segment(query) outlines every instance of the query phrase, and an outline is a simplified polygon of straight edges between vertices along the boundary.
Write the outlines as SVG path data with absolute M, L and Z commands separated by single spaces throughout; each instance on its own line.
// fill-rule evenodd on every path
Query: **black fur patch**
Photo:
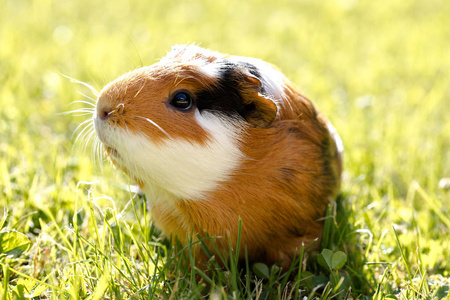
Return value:
M 204 110 L 218 111 L 226 115 L 233 116 L 237 114 L 241 116 L 245 116 L 247 111 L 253 109 L 254 104 L 245 105 L 239 89 L 239 80 L 242 80 L 242 74 L 235 70 L 242 66 L 248 70 L 253 76 L 258 77 L 259 73 L 256 67 L 248 63 L 237 64 L 227 61 L 217 62 L 220 65 L 219 70 L 220 77 L 217 83 L 213 86 L 208 88 L 201 92 L 197 93 L 196 98 L 196 105 L 200 112 Z

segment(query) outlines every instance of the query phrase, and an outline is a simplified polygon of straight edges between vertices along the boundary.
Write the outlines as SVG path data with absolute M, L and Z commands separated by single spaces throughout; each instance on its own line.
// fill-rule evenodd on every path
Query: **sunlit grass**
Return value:
M 450 191 L 438 182 L 450 175 L 450 51 L 450 3 L 442 0 L 377 2 L 345 0 L 309 1 L 116 1 L 105 3 L 88 1 L 2 0 L 0 14 L 0 231 L 25 233 L 31 243 L 26 252 L 13 256 L 0 255 L 0 299 L 13 299 L 39 295 L 42 299 L 153 299 L 204 298 L 286 299 L 343 298 L 347 295 L 362 299 L 427 299 L 448 297 L 450 286 Z M 277 268 L 246 266 L 241 270 L 231 263 L 228 270 L 203 272 L 187 266 L 181 255 L 154 229 L 143 199 L 126 188 L 133 183 L 108 164 L 91 158 L 93 146 L 84 149 L 83 138 L 75 143 L 74 131 L 87 117 L 63 112 L 89 108 L 88 102 L 96 97 L 88 87 L 71 81 L 66 75 L 91 85 L 97 90 L 124 72 L 152 63 L 165 54 L 173 44 L 195 42 L 218 51 L 261 58 L 276 65 L 312 99 L 338 129 L 345 144 L 343 195 L 329 209 L 322 245 L 334 253 L 342 250 L 348 257 L 342 269 L 334 270 L 321 265 L 310 255 L 304 264 L 297 263 L 289 276 Z

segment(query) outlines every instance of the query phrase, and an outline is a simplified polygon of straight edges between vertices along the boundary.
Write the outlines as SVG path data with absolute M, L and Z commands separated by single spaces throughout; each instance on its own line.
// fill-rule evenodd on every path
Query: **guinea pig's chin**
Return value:
M 108 149 L 113 149 L 117 153 L 114 140 L 115 141 L 117 134 L 116 130 L 112 128 L 109 125 L 102 121 L 98 118 L 96 118 L 94 122 L 94 127 L 98 137 L 101 142 L 105 148 L 105 149 L 108 153 Z
M 100 130 L 96 130 L 97 135 L 99 139 L 105 147 L 105 148 L 109 146 L 104 145 L 106 144 L 106 138 L 104 132 Z

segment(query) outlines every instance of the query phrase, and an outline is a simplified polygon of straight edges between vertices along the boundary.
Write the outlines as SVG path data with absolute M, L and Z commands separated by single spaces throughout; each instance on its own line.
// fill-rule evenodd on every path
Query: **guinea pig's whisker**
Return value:
M 95 108 L 96 105 L 95 102 L 91 102 L 82 100 L 77 100 L 79 101 L 75 101 L 71 103 L 80 103 L 89 105 Z M 93 99 L 88 97 L 88 98 L 93 100 Z
M 66 75 L 61 75 L 71 80 L 72 82 L 80 84 L 90 89 L 93 94 L 97 97 L 98 97 L 99 93 L 94 87 L 87 83 L 83 82 L 71 77 Z
M 71 114 L 75 116 L 79 116 L 78 113 L 88 113 L 93 114 L 95 112 L 95 108 L 91 108 L 90 107 L 86 108 L 81 108 L 73 110 L 60 113 L 57 114 L 60 115 L 67 115 Z
M 86 134 L 89 130 L 94 128 L 94 123 L 93 125 L 92 119 L 88 119 L 80 124 L 75 130 L 74 132 L 74 136 L 79 130 L 79 132 L 76 139 L 75 138 L 74 144 L 76 144 L 79 139 Z M 84 129 L 83 127 L 84 125 Z
M 72 136 L 76 135 L 75 141 L 73 142 L 72 151 L 74 151 L 75 147 L 79 146 L 81 143 L 81 148 L 84 153 L 86 152 L 86 149 L 90 139 L 92 138 L 92 134 L 95 133 L 94 124 L 92 119 L 91 118 L 87 120 L 86 120 L 80 124 L 78 126 L 75 130 Z
M 81 95 L 92 101 L 93 102 L 90 102 L 86 101 L 85 103 L 95 106 L 96 101 L 97 103 L 96 99 L 93 98 L 81 92 L 77 92 Z
M 93 117 L 91 117 L 78 125 L 73 134 L 72 138 L 76 135 L 72 150 L 77 146 L 81 146 L 82 151 L 85 152 L 90 144 L 91 146 L 91 156 L 93 159 L 97 171 L 102 172 L 102 158 L 104 157 L 103 146 L 96 133 Z M 85 107 L 62 113 L 64 115 L 70 114 L 74 116 L 88 116 L 86 115 L 94 116 L 95 114 L 97 100 L 99 93 L 94 87 L 89 84 L 66 75 L 61 75 L 67 78 L 72 82 L 80 84 L 88 88 L 93 95 L 88 95 L 79 91 L 77 92 L 85 98 L 85 99 L 75 101 L 70 104 L 78 103 L 84 105 Z
M 92 112 L 83 112 L 85 113 L 80 113 L 73 116 L 79 116 L 92 115 Z
M 86 142 L 89 142 L 92 137 L 93 137 L 93 143 L 92 141 L 94 152 L 95 150 L 96 145 L 97 147 L 97 143 L 96 143 L 98 138 L 96 132 L 95 134 L 95 130 L 94 129 L 93 134 L 90 135 Z
M 103 158 L 103 148 L 101 143 L 98 137 L 96 135 L 93 143 L 94 143 L 92 155 L 94 163 L 94 164 L 99 171 L 102 172 L 103 172 L 102 164 Z
M 85 152 L 88 144 L 89 142 L 96 133 L 95 130 L 92 130 L 88 131 L 87 137 L 83 146 L 83 152 Z
M 88 145 L 90 140 L 92 137 L 93 133 L 95 133 L 95 130 L 92 128 L 90 128 L 83 134 L 82 139 L 83 141 L 82 146 L 81 148 L 83 152 L 86 152 L 86 149 Z
M 75 134 L 82 126 L 89 125 L 93 125 L 93 119 L 90 118 L 86 120 L 79 124 L 75 130 Z
M 96 136 L 97 153 L 98 162 L 100 165 L 103 160 L 104 154 L 104 149 L 102 144 L 99 138 L 97 137 Z
M 63 115 L 67 115 L 70 114 L 74 116 L 78 116 L 91 115 L 94 113 L 94 110 L 89 108 L 82 108 L 80 109 L 74 110 L 61 113 L 59 114 Z
M 91 129 L 90 129 L 83 135 L 82 139 L 83 141 L 84 142 L 80 143 L 81 149 L 83 153 L 86 153 L 86 150 L 92 137 L 95 133 L 95 130 Z
M 95 138 L 94 141 L 93 147 L 91 153 L 91 159 L 93 160 L 94 164 L 95 167 L 98 168 L 99 162 L 97 160 L 97 147 L 98 147 Z
M 80 142 L 85 140 L 86 137 L 92 129 L 91 130 L 90 126 L 86 126 L 76 137 L 74 141 L 74 146 L 79 146 Z
M 157 128 L 169 138 L 172 139 L 172 137 L 163 129 L 156 123 L 150 119 L 145 117 L 139 116 L 134 116 L 134 118 L 139 118 L 143 119 L 147 121 L 151 124 Z

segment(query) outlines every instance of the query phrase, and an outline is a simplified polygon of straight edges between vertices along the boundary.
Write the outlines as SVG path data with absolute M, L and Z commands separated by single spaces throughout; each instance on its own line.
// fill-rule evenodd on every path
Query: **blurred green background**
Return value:
M 179 43 L 196 43 L 218 51 L 264 59 L 276 65 L 327 114 L 339 130 L 346 145 L 346 160 L 355 176 L 359 173 L 371 176 L 378 170 L 396 176 L 401 188 L 413 178 L 434 186 L 439 177 L 450 173 L 447 112 L 449 103 L 450 29 L 449 22 L 450 4 L 446 1 L 388 1 L 382 2 L 347 0 L 309 1 L 50 1 L 2 0 L 0 39 L 1 121 L 3 147 L 21 148 L 14 143 L 41 135 L 44 143 L 67 142 L 74 125 L 56 114 L 69 109 L 68 104 L 77 97 L 75 90 L 80 89 L 59 75 L 64 74 L 89 83 L 98 89 L 124 72 L 153 63 L 168 51 L 171 45 Z
M 417 231 L 421 234 L 420 254 L 428 273 L 450 275 L 449 191 L 439 187 L 439 180 L 450 176 L 450 0 L 389 1 L 341 0 L 309 1 L 304 0 L 278 1 L 269 0 L 229 1 L 102 1 L 0 0 L 0 206 L 9 209 L 8 223 L 24 232 L 36 230 L 37 219 L 23 217 L 45 206 L 59 214 L 58 220 L 64 220 L 66 212 L 72 204 L 77 182 L 101 177 L 92 165 L 89 152 L 84 153 L 77 147 L 73 150 L 73 131 L 86 118 L 59 114 L 83 106 L 69 103 L 85 98 L 78 91 L 91 95 L 86 88 L 65 78 L 63 74 L 91 84 L 97 89 L 127 71 L 156 62 L 175 44 L 196 43 L 211 49 L 232 54 L 260 58 L 276 65 L 327 115 L 340 133 L 345 145 L 345 171 L 343 189 L 348 195 L 348 205 L 355 211 L 350 220 L 358 228 L 370 231 L 379 246 L 376 253 L 366 253 L 373 259 L 393 261 L 399 256 L 391 251 L 396 244 L 391 231 L 394 224 L 405 230 L 401 238 L 412 264 L 417 264 Z M 124 180 L 119 173 L 106 171 L 104 189 L 111 195 L 119 195 L 107 182 Z M 423 190 L 423 195 L 416 192 L 419 185 Z

